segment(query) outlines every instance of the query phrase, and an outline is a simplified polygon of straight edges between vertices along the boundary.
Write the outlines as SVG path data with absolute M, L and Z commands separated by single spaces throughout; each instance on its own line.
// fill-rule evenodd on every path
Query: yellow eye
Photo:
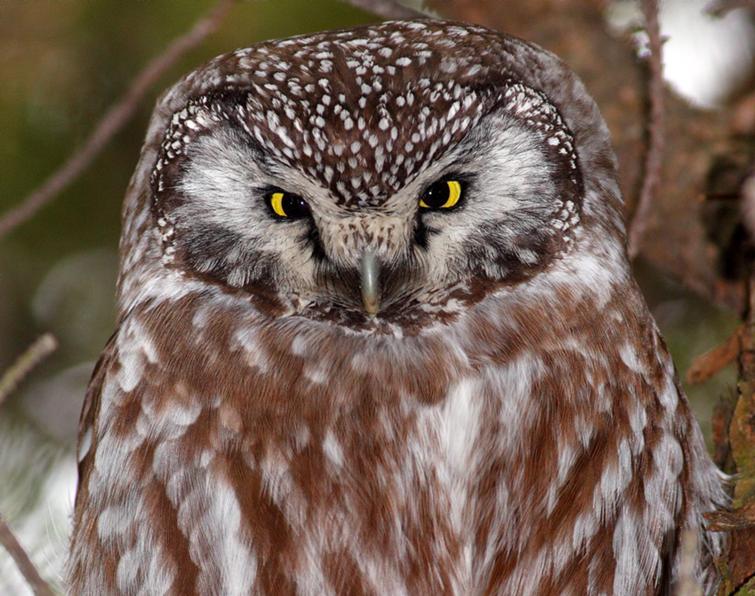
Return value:
M 427 188 L 421 197 L 419 203 L 420 207 L 424 209 L 451 209 L 457 205 L 462 195 L 462 185 L 460 181 L 456 180 L 441 180 L 434 183 Z
M 276 217 L 282 219 L 299 219 L 309 215 L 309 208 L 306 202 L 299 196 L 292 193 L 281 191 L 274 191 L 268 195 L 268 202 L 271 210 Z

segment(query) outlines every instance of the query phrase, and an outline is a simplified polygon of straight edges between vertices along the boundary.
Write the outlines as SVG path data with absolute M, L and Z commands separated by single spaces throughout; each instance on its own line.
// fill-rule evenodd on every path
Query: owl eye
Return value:
M 461 198 L 463 189 L 460 181 L 452 179 L 444 179 L 431 184 L 424 192 L 420 198 L 419 204 L 422 209 L 437 210 L 453 208 L 458 204 Z
M 303 198 L 295 194 L 283 191 L 273 191 L 267 197 L 267 201 L 269 206 L 276 218 L 292 220 L 307 217 L 310 213 L 309 208 L 306 202 Z

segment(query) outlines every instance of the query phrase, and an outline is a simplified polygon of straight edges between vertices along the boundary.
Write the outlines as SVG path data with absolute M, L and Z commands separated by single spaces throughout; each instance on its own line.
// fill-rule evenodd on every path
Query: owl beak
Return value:
M 380 304 L 380 264 L 378 259 L 376 253 L 370 250 L 366 250 L 362 256 L 360 270 L 360 281 L 362 298 L 364 309 L 370 316 L 374 316 L 379 312 Z

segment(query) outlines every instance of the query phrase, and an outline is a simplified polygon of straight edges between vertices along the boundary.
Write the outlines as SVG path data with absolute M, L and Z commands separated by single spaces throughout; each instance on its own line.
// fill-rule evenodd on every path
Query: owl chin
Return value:
M 368 313 L 357 305 L 350 307 L 330 302 L 326 303 L 315 302 L 307 305 L 295 315 L 313 321 L 335 325 L 343 328 L 348 333 L 400 336 L 418 334 L 434 320 L 438 321 L 443 319 L 451 321 L 455 314 L 450 312 L 446 314 L 425 312 L 418 305 L 390 306 L 374 314 Z
M 505 287 L 504 283 L 485 280 L 466 283 L 456 283 L 444 288 L 427 291 L 396 290 L 394 294 L 381 294 L 378 311 L 371 314 L 360 299 L 358 294 L 353 294 L 347 298 L 317 297 L 306 299 L 298 295 L 288 301 L 292 315 L 312 321 L 340 326 L 345 332 L 369 335 L 415 336 L 441 325 L 451 324 L 487 297 L 497 288 Z

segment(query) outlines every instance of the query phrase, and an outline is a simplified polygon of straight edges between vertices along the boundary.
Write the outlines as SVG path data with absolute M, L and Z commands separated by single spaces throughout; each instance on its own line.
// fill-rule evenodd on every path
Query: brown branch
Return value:
M 740 350 L 740 337 L 744 330 L 744 325 L 740 325 L 734 332 L 725 342 L 698 356 L 694 359 L 687 372 L 685 382 L 692 384 L 696 384 L 701 383 L 711 378 L 726 366 L 732 363 L 736 360 Z
M 665 125 L 664 86 L 662 68 L 662 42 L 658 14 L 658 0 L 642 0 L 642 6 L 649 42 L 650 54 L 648 58 L 649 81 L 648 85 L 650 108 L 648 131 L 648 145 L 644 163 L 644 175 L 638 203 L 630 225 L 628 237 L 628 252 L 631 259 L 635 258 L 639 252 L 643 237 L 648 226 L 653 200 L 660 185 L 663 161 Z
M 33 369 L 45 358 L 55 351 L 58 345 L 57 341 L 53 335 L 49 333 L 45 333 L 31 344 L 18 358 L 11 367 L 4 372 L 0 378 L 0 406 L 15 389 L 18 385 L 28 374 Z
M 0 542 L 15 562 L 19 570 L 33 591 L 38 596 L 54 596 L 54 592 L 46 581 L 42 578 L 34 564 L 5 521 L 0 515 Z
M 731 544 L 726 562 L 727 572 L 724 576 L 724 593 L 729 594 L 737 592 L 745 584 L 749 585 L 755 574 L 755 513 L 755 427 L 753 423 L 755 419 L 755 262 L 750 261 L 749 275 L 745 282 L 747 293 L 746 309 L 740 343 L 738 397 L 729 429 L 729 442 L 731 446 L 731 453 L 736 466 L 736 472 L 731 515 L 724 521 L 729 525 L 737 524 L 737 528 L 730 531 L 729 535 Z
M 706 7 L 706 12 L 715 16 L 723 16 L 727 13 L 733 10 L 743 8 L 749 8 L 755 10 L 755 0 L 715 0 Z
M 57 349 L 57 341 L 51 333 L 45 333 L 31 344 L 5 372 L 0 379 L 0 406 L 15 389 L 22 380 L 45 358 Z M 10 528 L 0 514 L 0 543 L 13 559 L 24 578 L 37 596 L 53 596 L 54 592 L 41 576 L 26 552 L 18 541 Z
M 82 147 L 72 154 L 61 167 L 57 170 L 41 185 L 16 206 L 0 217 L 0 238 L 31 218 L 37 211 L 49 203 L 85 170 L 111 140 L 133 116 L 137 108 L 151 87 L 187 52 L 198 45 L 209 35 L 218 29 L 235 0 L 219 0 L 212 9 L 195 23 L 191 29 L 177 38 L 159 55 L 151 60 L 135 77 L 122 97 L 108 109 Z
M 755 519 L 751 519 L 754 512 L 742 511 L 734 511 L 721 510 L 703 513 L 707 523 L 707 529 L 714 532 L 726 532 L 734 530 L 738 530 L 747 529 L 755 527 Z
M 743 183 L 740 197 L 741 203 L 742 220 L 749 235 L 751 242 L 755 245 L 755 173 L 752 173 Z
M 426 14 L 401 4 L 394 0 L 342 0 L 347 3 L 386 19 L 402 19 L 427 18 Z

